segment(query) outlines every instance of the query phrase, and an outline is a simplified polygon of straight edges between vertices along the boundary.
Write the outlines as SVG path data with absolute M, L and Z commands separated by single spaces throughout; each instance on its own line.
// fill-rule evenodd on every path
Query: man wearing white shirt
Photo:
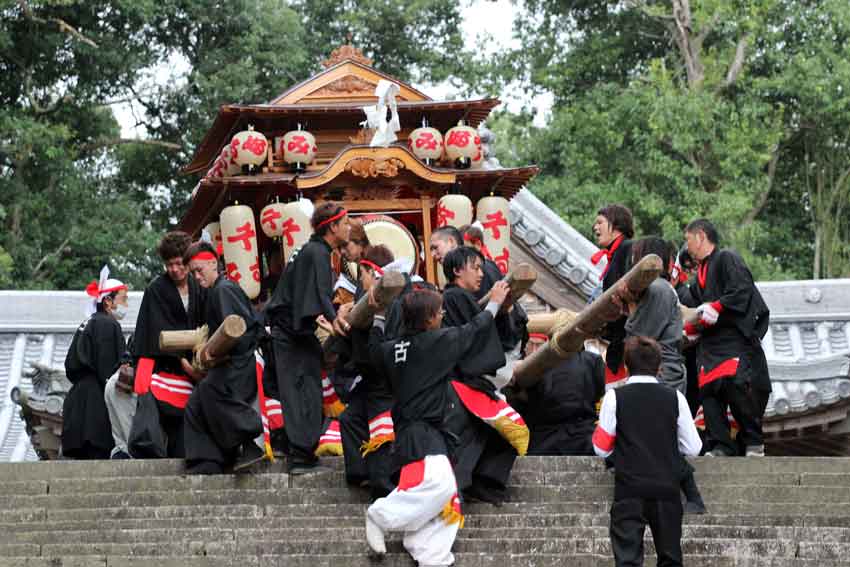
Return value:
M 616 566 L 643 565 L 643 536 L 647 523 L 652 532 L 658 558 L 657 567 L 682 566 L 681 538 L 682 506 L 679 495 L 679 453 L 689 456 L 698 455 L 702 445 L 684 395 L 658 382 L 657 375 L 661 365 L 661 349 L 657 342 L 647 337 L 637 336 L 628 338 L 625 344 L 624 361 L 629 378 L 625 386 L 607 392 L 602 401 L 599 422 L 593 434 L 594 451 L 601 457 L 613 456 L 615 471 L 615 494 L 611 512 L 610 535 Z

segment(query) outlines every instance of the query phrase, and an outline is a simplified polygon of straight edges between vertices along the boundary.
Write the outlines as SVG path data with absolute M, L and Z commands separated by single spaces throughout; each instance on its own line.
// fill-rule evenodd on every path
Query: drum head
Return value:
M 407 258 L 413 262 L 413 268 L 411 273 L 417 273 L 419 265 L 419 249 L 416 239 L 404 225 L 387 215 L 372 214 L 363 216 L 359 218 L 372 245 L 382 244 L 388 247 L 396 260 L 400 258 Z

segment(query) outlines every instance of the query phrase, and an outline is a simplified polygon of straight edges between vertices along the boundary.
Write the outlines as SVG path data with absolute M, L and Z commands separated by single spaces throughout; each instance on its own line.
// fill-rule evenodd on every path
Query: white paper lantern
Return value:
M 230 144 L 221 149 L 222 150 L 218 159 L 222 162 L 224 177 L 228 177 L 240 174 L 241 172 L 241 165 L 234 159 Z
M 508 200 L 502 197 L 490 196 L 479 200 L 476 207 L 476 218 L 483 225 L 484 243 L 491 253 L 493 260 L 499 267 L 503 274 L 508 272 L 510 259 L 510 234 L 509 205 Z
M 267 159 L 268 141 L 262 133 L 254 130 L 252 125 L 246 130 L 238 133 L 233 137 L 229 146 L 231 159 L 241 167 L 247 165 L 250 172 L 256 169 Z
M 223 208 L 220 217 L 220 224 L 227 277 L 239 284 L 250 300 L 259 296 L 261 279 L 257 240 L 253 212 L 250 207 L 242 205 L 236 205 Z
M 437 218 L 436 227 L 449 226 L 459 228 L 465 225 L 472 223 L 473 217 L 473 206 L 471 201 L 466 195 L 445 195 L 439 199 L 437 206 Z
M 307 199 L 300 199 L 300 200 L 283 205 L 282 210 L 282 232 L 281 236 L 285 262 L 289 261 L 295 251 L 302 247 L 309 239 L 313 232 L 310 222 L 313 211 L 313 203 Z
M 445 136 L 445 152 L 448 159 L 453 161 L 455 166 L 459 168 L 468 168 L 476 157 L 480 160 L 481 148 L 481 140 L 476 129 L 465 125 L 461 122 L 456 126 L 448 131 Z
M 427 162 L 436 161 L 442 157 L 443 151 L 443 138 L 439 131 L 434 128 L 428 127 L 422 127 L 414 130 L 408 137 L 408 146 L 412 153 L 419 159 Z
M 309 132 L 302 130 L 295 130 L 286 133 L 282 138 L 280 145 L 278 149 L 285 162 L 294 168 L 300 170 L 312 162 L 317 151 L 317 147 L 315 137 Z
M 222 244 L 222 239 L 220 226 L 220 222 L 213 222 L 206 225 L 203 230 L 209 233 L 213 245 L 218 251 L 218 247 Z
M 263 208 L 260 214 L 260 225 L 265 235 L 271 238 L 282 236 L 284 228 L 283 224 L 284 204 L 280 203 L 272 203 Z

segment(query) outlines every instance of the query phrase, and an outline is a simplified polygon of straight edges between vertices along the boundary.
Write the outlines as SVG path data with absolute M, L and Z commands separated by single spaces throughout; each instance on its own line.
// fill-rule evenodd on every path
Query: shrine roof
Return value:
M 355 133 L 366 118 L 362 108 L 368 101 L 352 102 L 286 104 L 222 105 L 212 126 L 199 146 L 192 160 L 182 171 L 187 174 L 205 171 L 216 157 L 226 141 L 235 133 L 251 124 L 258 130 L 267 134 L 280 135 L 301 125 L 310 131 L 333 130 L 350 130 Z M 496 97 L 475 100 L 453 101 L 398 101 L 398 111 L 401 122 L 406 125 L 419 124 L 425 113 L 431 126 L 442 131 L 448 130 L 462 120 L 475 128 L 482 123 L 500 102 Z

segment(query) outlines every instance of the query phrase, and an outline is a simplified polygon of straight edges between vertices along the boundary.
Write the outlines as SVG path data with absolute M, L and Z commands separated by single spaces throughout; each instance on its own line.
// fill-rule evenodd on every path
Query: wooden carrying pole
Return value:
M 510 297 L 515 304 L 533 285 L 537 279 L 538 275 L 535 269 L 527 263 L 521 263 L 516 266 L 502 279 L 507 282 L 510 288 Z M 489 302 L 490 296 L 489 292 L 478 301 L 480 305 L 485 306 Z
M 376 284 L 375 293 L 375 298 L 379 306 L 378 310 L 385 309 L 401 292 L 405 286 L 405 279 L 404 275 L 396 271 L 387 271 Z M 352 328 L 359 329 L 364 329 L 371 325 L 375 311 L 368 301 L 368 294 L 364 294 L 347 315 L 346 320 Z
M 659 256 L 652 254 L 643 258 L 625 275 L 614 285 L 583 310 L 578 315 L 571 323 L 556 330 L 552 338 L 529 357 L 518 364 L 514 370 L 513 380 L 516 385 L 522 388 L 531 387 L 541 379 L 545 372 L 581 350 L 585 340 L 598 335 L 606 324 L 619 318 L 622 314 L 621 308 L 614 300 L 614 295 L 625 305 L 628 296 L 637 297 L 658 277 L 662 270 L 662 262 Z
M 246 331 L 247 326 L 243 318 L 235 314 L 227 316 L 212 336 L 207 340 L 208 331 L 206 326 L 190 331 L 161 331 L 159 341 L 160 349 L 165 352 L 179 352 L 191 350 L 196 353 L 195 361 L 204 364 L 212 359 L 219 358 L 229 353 Z
M 560 309 L 553 312 L 539 313 L 528 314 L 527 331 L 533 333 L 551 335 L 552 331 L 557 328 L 569 323 L 576 317 L 576 313 L 572 311 L 564 309 Z

